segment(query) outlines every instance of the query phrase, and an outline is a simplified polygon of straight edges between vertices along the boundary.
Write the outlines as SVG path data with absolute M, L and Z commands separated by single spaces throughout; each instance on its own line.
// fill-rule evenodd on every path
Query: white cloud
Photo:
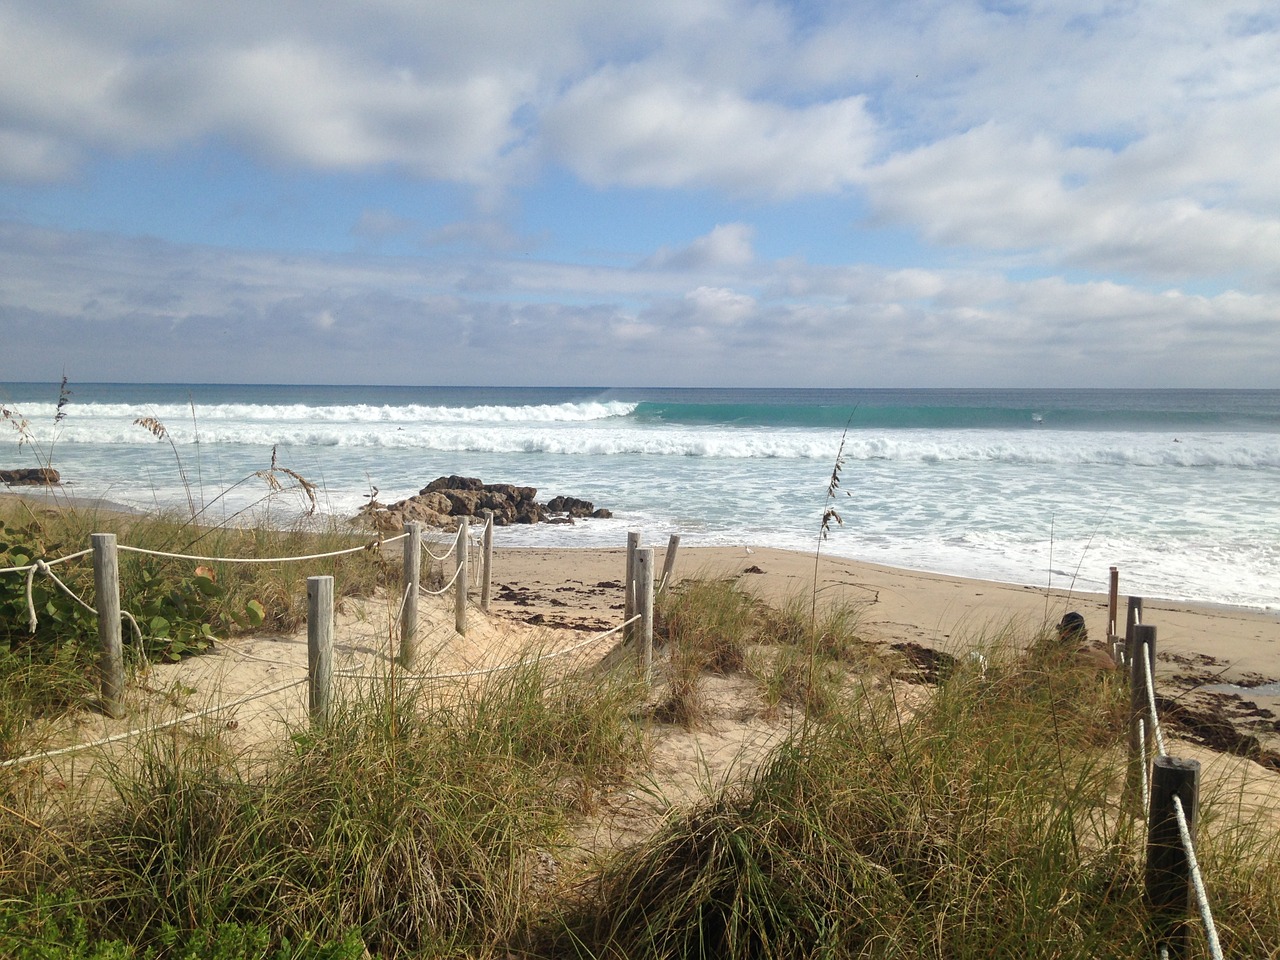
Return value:
M 0 230 L 4 322 L 36 317 L 55 330 L 174 324 L 241 331 L 267 320 L 293 331 L 339 316 L 343 331 L 377 331 L 381 309 L 407 344 L 458 310 L 487 343 L 501 343 L 510 323 L 541 334 L 525 355 L 555 366 L 557 355 L 588 358 L 625 338 L 642 364 L 680 345 L 739 349 L 761 376 L 852 368 L 869 374 L 1003 376 L 1035 368 L 1051 350 L 1082 364 L 1103 349 L 1102 325 L 1147 343 L 1186 382 L 1273 382 L 1279 364 L 1259 333 L 1280 314 L 1280 19 L 1271 0 L 990 4 L 973 0 L 796 5 L 754 0 L 668 0 L 624 5 L 568 0 L 420 4 L 417 0 L 181 3 L 12 0 L 0 6 L 0 177 L 20 186 L 87 177 L 102 156 L 182 163 L 212 142 L 251 169 L 268 167 L 311 188 L 310 171 L 344 171 L 354 191 L 389 178 L 468 184 L 490 204 L 478 218 L 450 209 L 439 221 L 415 207 L 411 224 L 374 188 L 362 216 L 342 206 L 342 236 L 369 241 L 359 257 L 265 256 L 11 226 Z M 668 232 L 633 242 L 656 252 L 630 269 L 513 256 L 518 251 L 591 247 L 590 225 L 568 238 L 545 235 L 578 214 L 556 203 L 591 191 L 590 216 L 607 216 L 615 195 L 657 197 L 683 214 Z M 850 226 L 821 252 L 803 243 L 806 225 L 786 201 L 817 196 Z M 424 244 L 427 260 L 377 259 L 366 252 L 391 236 Z M 827 266 L 766 260 L 758 251 L 808 249 Z M 118 197 L 100 219 L 140 234 Z M 904 253 L 868 250 L 875 238 L 905 232 Z M 1143 371 L 1095 367 L 1086 375 L 1126 382 Z M 946 270 L 905 265 L 915 255 Z
M 436 263 L 412 258 L 287 256 L 226 251 L 0 225 L 0 297 L 7 347 L 0 359 L 0 380 L 58 378 L 64 365 L 74 379 L 153 378 L 154 370 L 197 379 L 279 379 L 278 357 L 289 356 L 288 378 L 303 382 L 442 379 L 474 366 L 508 381 L 651 383 L 691 382 L 964 385 L 1280 386 L 1280 344 L 1273 335 L 1280 295 L 1232 292 L 1207 297 L 1174 289 L 1151 291 L 1111 281 L 1071 282 L 1058 276 L 1018 282 L 993 271 L 823 267 L 756 260 L 742 267 L 735 282 L 690 284 L 688 272 L 605 268 L 525 260 Z M 495 289 L 468 285 L 470 270 L 502 272 Z
M 684 297 L 693 308 L 693 317 L 696 323 L 718 326 L 729 326 L 738 324 L 747 319 L 755 312 L 757 304 L 753 297 L 729 289 L 701 286 L 688 292 Z
M 1008 128 L 987 125 L 890 159 L 867 176 L 871 202 L 881 220 L 914 224 L 932 242 L 953 247 L 1033 254 L 1036 261 L 1165 278 L 1246 276 L 1275 288 L 1280 279 L 1273 250 L 1280 248 L 1280 216 L 1239 202 L 1243 182 L 1232 179 L 1231 169 L 1206 163 L 1198 176 L 1195 164 L 1144 141 L 1117 154 L 1100 148 L 1064 148 L 1041 136 L 1023 138 Z M 1143 154 L 1165 154 L 1167 165 L 1138 159 Z
M 732 89 L 709 87 L 694 80 L 680 81 L 641 70 L 619 70 L 609 66 L 576 85 L 544 113 L 543 130 L 550 153 L 592 184 L 655 187 L 713 186 L 737 193 L 782 196 L 836 191 L 854 181 L 871 152 L 875 130 L 862 96 L 844 97 L 800 108 L 748 97 Z
M 749 225 L 741 223 L 719 224 L 710 233 L 697 238 L 685 247 L 677 249 L 662 248 L 643 262 L 645 267 L 656 269 L 694 270 L 711 269 L 724 267 L 740 268 L 751 264 L 755 256 L 752 246 L 755 230 Z

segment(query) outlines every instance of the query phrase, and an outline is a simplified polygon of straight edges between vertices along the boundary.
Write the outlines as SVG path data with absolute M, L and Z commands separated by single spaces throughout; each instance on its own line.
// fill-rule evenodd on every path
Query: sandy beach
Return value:
M 818 601 L 853 603 L 860 612 L 859 634 L 865 641 L 891 648 L 920 647 L 957 657 L 1006 644 L 1024 645 L 1072 609 L 1083 614 L 1091 639 L 1101 644 L 1107 635 L 1108 605 L 1106 596 L 958 578 L 823 556 L 766 548 L 680 548 L 674 580 L 697 578 L 732 579 L 759 599 L 776 604 L 798 595 L 808 602 L 816 588 Z M 463 670 L 506 662 L 530 649 L 558 650 L 622 622 L 625 549 L 496 548 L 490 614 L 473 609 L 465 638 L 455 632 L 452 594 L 422 598 L 420 641 L 421 659 L 438 671 Z M 1192 727 L 1206 718 L 1229 723 L 1240 737 L 1251 737 L 1280 763 L 1280 613 L 1146 599 L 1143 620 L 1157 629 L 1156 686 Z M 223 701 L 306 675 L 306 636 L 304 631 L 291 636 L 251 635 L 220 642 L 213 653 L 172 665 L 154 665 L 145 674 L 140 708 L 157 709 L 152 692 L 180 686 L 193 692 L 179 699 L 187 706 L 202 706 L 217 688 Z M 392 599 L 381 597 L 340 608 L 335 634 L 337 669 L 365 673 L 387 669 L 399 642 Z M 257 723 L 300 717 L 302 695 L 293 689 L 251 705 Z M 1202 729 L 1198 737 L 1222 749 L 1231 745 Z M 1126 598 L 1121 570 L 1119 616 L 1123 626 Z M 662 570 L 665 546 L 655 547 L 655 567 Z M 602 654 L 612 639 L 586 655 Z
M 808 555 L 774 548 L 680 548 L 677 563 L 677 577 L 733 578 L 759 598 L 777 603 L 796 593 L 809 598 L 816 584 L 819 600 L 851 601 L 861 606 L 863 638 L 882 645 L 917 644 L 957 656 L 1009 636 L 1027 640 L 1044 625 L 1056 624 L 1067 610 L 1082 612 L 1092 639 L 1106 638 L 1109 602 L 1107 596 L 973 580 L 887 567 L 836 557 Z M 1157 687 L 1172 698 L 1209 705 L 1274 750 L 1280 749 L 1276 720 L 1280 706 L 1280 613 L 1145 599 L 1143 620 L 1157 629 Z M 530 548 L 495 551 L 493 611 L 534 623 L 595 630 L 614 623 L 621 614 L 624 550 L 559 550 Z M 1122 627 L 1127 597 L 1121 570 L 1119 616 Z M 1241 692 L 1205 690 L 1220 685 L 1237 685 Z M 664 546 L 655 548 L 656 564 L 661 568 Z
M 768 603 L 817 594 L 820 602 L 852 602 L 859 606 L 861 639 L 912 658 L 921 648 L 960 658 L 971 650 L 1025 644 L 1071 609 L 1083 614 L 1092 638 L 1106 637 L 1107 597 L 935 575 L 822 556 L 771 548 L 691 548 L 679 550 L 674 579 L 729 578 Z M 1221 788 L 1280 821 L 1280 645 L 1280 617 L 1270 613 L 1148 600 L 1144 620 L 1158 629 L 1157 683 L 1172 753 L 1201 761 L 1207 790 Z M 562 662 L 570 669 L 595 662 L 617 648 L 617 636 L 590 643 L 592 637 L 622 622 L 625 549 L 495 549 L 490 613 L 482 613 L 474 595 L 465 636 L 455 632 L 452 592 L 421 598 L 418 668 L 429 674 L 458 673 L 512 663 L 524 657 L 575 648 Z M 129 684 L 129 717 L 113 722 L 97 714 L 82 714 L 65 738 L 72 743 L 230 703 L 212 714 L 214 722 L 247 747 L 275 742 L 306 720 L 307 637 L 305 629 L 288 636 L 257 634 L 222 640 L 206 655 L 148 667 Z M 694 729 L 655 726 L 646 787 L 611 796 L 581 839 L 586 850 L 616 847 L 652 831 L 675 806 L 701 795 L 708 787 L 745 773 L 791 729 L 789 714 L 763 710 L 757 681 L 748 673 L 703 677 L 702 694 L 708 705 L 708 720 Z M 388 675 L 399 647 L 394 598 L 381 595 L 340 605 L 335 631 L 335 668 L 348 684 Z M 54 763 L 68 780 L 89 773 L 70 756 Z M 930 689 L 907 671 L 903 689 L 908 702 Z M 654 567 L 662 570 L 664 547 L 657 547 Z M 1120 615 L 1125 611 L 1122 572 Z M 1270 684 L 1270 694 L 1252 691 Z

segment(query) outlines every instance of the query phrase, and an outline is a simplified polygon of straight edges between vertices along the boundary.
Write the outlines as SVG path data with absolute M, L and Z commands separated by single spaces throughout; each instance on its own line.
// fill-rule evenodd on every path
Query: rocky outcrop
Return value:
M 60 484 L 60 475 L 56 469 L 48 467 L 8 470 L 0 470 L 0 482 L 12 486 L 34 486 L 39 485 L 43 486 Z
M 417 495 L 389 505 L 371 501 L 360 513 L 361 519 L 382 531 L 399 531 L 406 522 L 415 521 L 443 529 L 457 529 L 460 517 L 485 518 L 491 511 L 496 525 L 551 523 L 571 523 L 580 518 L 608 518 L 613 515 L 607 509 L 598 509 L 589 501 L 571 497 L 558 496 L 544 504 L 537 501 L 537 488 L 502 483 L 486 484 L 477 478 L 450 476 L 436 479 L 423 488 Z

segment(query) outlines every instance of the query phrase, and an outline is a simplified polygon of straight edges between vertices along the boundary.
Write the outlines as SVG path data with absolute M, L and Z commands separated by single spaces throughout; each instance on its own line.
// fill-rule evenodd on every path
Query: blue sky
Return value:
M 907 386 L 1280 386 L 1280 13 L 1273 2 L 748 2 L 741 0 L 438 2 L 407 0 L 0 2 L 0 379 L 456 384 Z

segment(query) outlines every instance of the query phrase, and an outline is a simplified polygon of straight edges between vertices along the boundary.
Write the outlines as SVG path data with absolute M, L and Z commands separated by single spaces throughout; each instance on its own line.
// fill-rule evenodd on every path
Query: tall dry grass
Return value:
M 538 928 L 536 953 L 543 956 L 656 958 L 911 957 L 1126 957 L 1155 955 L 1142 888 L 1143 824 L 1123 814 L 1125 693 L 1117 682 L 1027 637 L 1027 655 L 993 641 L 983 658 L 961 659 L 931 695 L 908 712 L 891 673 L 878 682 L 850 675 L 840 695 L 801 724 L 749 781 L 721 787 L 645 842 L 625 851 L 579 888 L 578 899 Z M 1211 870 L 1210 889 L 1229 956 L 1269 956 L 1280 942 L 1279 835 L 1232 816 L 1213 798 L 1202 812 L 1202 856 Z

